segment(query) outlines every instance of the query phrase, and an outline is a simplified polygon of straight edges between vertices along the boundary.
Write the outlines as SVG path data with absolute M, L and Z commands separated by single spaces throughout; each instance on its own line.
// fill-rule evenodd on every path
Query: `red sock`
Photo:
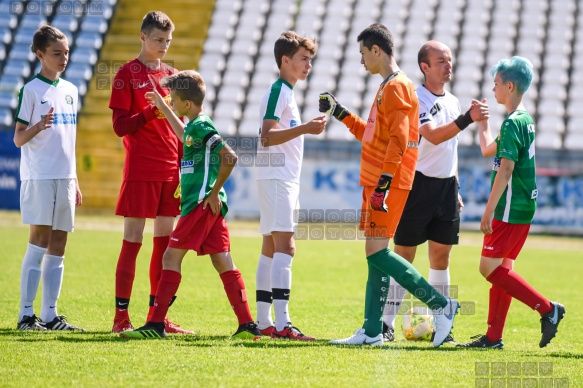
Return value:
M 512 297 L 520 301 L 541 314 L 541 316 L 549 312 L 552 308 L 549 300 L 547 299 L 529 284 L 528 282 L 515 272 L 499 265 L 487 278 L 488 281 L 504 290 L 508 294 Z
M 488 322 L 488 327 L 486 335 L 489 340 L 495 342 L 502 338 L 506 319 L 512 299 L 513 298 L 502 289 L 496 285 L 492 285 L 490 292 Z
M 236 270 L 227 271 L 221 274 L 220 277 L 224 285 L 224 288 L 230 303 L 238 319 L 239 325 L 253 321 L 253 319 L 248 305 L 244 281 L 239 270 L 235 269 Z
M 167 314 L 171 300 L 178 290 L 181 280 L 181 274 L 178 272 L 170 270 L 163 270 L 159 282 L 156 298 L 154 304 L 154 309 L 151 317 L 150 322 L 163 322 Z
M 122 246 L 118 260 L 116 271 L 115 295 L 119 298 L 130 299 L 135 274 L 136 260 L 142 244 L 123 240 Z
M 158 284 L 162 271 L 163 266 L 162 263 L 163 255 L 167 248 L 169 242 L 170 236 L 164 236 L 160 237 L 153 237 L 153 249 L 150 264 L 149 274 L 150 276 L 150 284 L 151 288 L 150 295 L 156 295 Z

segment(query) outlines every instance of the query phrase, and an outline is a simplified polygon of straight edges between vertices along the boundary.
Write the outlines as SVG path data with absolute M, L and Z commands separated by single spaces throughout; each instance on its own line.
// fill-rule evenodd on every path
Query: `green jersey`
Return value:
M 535 151 L 535 128 L 533 119 L 528 112 L 519 110 L 509 114 L 502 124 L 499 136 L 496 140 L 497 150 L 492 173 L 491 182 L 492 186 L 500 166 L 501 157 L 515 162 L 515 166 L 508 184 L 495 209 L 494 218 L 507 223 L 520 224 L 528 224 L 532 222 L 536 208 L 537 189 L 536 182 Z
M 201 114 L 187 124 L 184 131 L 184 156 L 181 163 L 181 185 L 182 189 L 181 208 L 181 216 L 187 215 L 209 195 L 216 182 L 221 162 L 219 152 L 225 145 L 209 116 L 205 114 Z M 219 194 L 223 206 L 221 211 L 224 218 L 228 210 L 226 193 L 222 187 Z

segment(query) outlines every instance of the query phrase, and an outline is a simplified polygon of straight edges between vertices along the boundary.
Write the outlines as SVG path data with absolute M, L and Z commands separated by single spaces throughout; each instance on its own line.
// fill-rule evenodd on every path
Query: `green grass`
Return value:
M 69 236 L 64 284 L 59 303 L 59 313 L 67 315 L 70 322 L 86 328 L 86 333 L 35 333 L 14 331 L 18 314 L 20 266 L 28 238 L 28 227 L 21 225 L 18 214 L 3 212 L 0 216 L 0 257 L 4 267 L 0 274 L 0 386 L 42 385 L 91 386 L 331 386 L 337 387 L 406 385 L 449 386 L 479 386 L 482 366 L 490 366 L 489 378 L 499 366 L 522 366 L 523 387 L 530 378 L 541 381 L 545 378 L 567 379 L 570 386 L 583 386 L 580 367 L 583 356 L 583 338 L 580 277 L 583 242 L 579 239 L 530 235 L 515 268 L 546 296 L 565 304 L 568 312 L 558 335 L 547 348 L 539 349 L 540 327 L 538 314 L 516 301 L 512 304 L 504 337 L 506 349 L 502 351 L 470 351 L 447 346 L 434 350 L 429 342 L 406 342 L 399 332 L 397 341 L 380 348 L 329 347 L 328 340 L 347 336 L 362 324 L 363 300 L 366 272 L 363 241 L 298 241 L 293 273 L 293 294 L 290 309 L 294 324 L 307 334 L 319 338 L 316 343 L 294 343 L 264 339 L 258 342 L 228 339 L 238 326 L 219 279 L 208 258 L 189 253 L 183 263 L 183 278 L 177 300 L 168 314 L 174 321 L 197 332 L 195 336 L 170 336 L 165 340 L 129 341 L 110 333 L 114 307 L 114 284 L 115 268 L 121 242 L 121 218 L 77 216 L 77 231 Z M 472 335 L 485 332 L 489 285 L 478 272 L 481 235 L 463 231 L 461 245 L 453 249 L 451 269 L 452 283 L 459 286 L 459 300 L 475 303 L 475 314 L 458 315 L 454 334 L 458 341 L 467 340 Z M 232 222 L 232 256 L 244 275 L 254 313 L 255 269 L 261 242 L 254 223 Z M 142 325 L 146 315 L 149 290 L 148 269 L 152 238 L 148 230 L 139 258 L 131 308 L 133 324 Z M 415 263 L 423 274 L 427 273 L 427 251 L 421 247 Z M 542 369 L 537 376 L 525 376 L 532 366 Z M 40 291 L 34 310 L 40 313 Z

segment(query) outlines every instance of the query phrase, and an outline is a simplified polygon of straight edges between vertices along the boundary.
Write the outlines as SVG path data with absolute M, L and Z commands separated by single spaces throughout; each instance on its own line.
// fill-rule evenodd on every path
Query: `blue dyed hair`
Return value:
M 513 58 L 500 60 L 495 66 L 493 66 L 490 72 L 493 78 L 498 72 L 503 82 L 511 82 L 515 84 L 519 94 L 524 94 L 530 85 L 534 76 L 532 63 L 527 58 L 516 56 L 511 57 Z

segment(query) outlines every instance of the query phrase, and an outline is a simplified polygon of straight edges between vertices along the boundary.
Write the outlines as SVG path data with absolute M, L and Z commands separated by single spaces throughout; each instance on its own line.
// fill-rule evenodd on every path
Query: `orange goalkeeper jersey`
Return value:
M 359 117 L 352 113 L 346 117 L 342 121 L 362 144 L 360 174 L 360 186 L 377 186 L 380 176 L 383 172 L 393 174 L 392 187 L 411 190 L 417 161 L 419 136 L 418 129 L 418 119 L 419 109 L 417 96 L 413 84 L 404 72 L 397 72 L 388 77 L 380 86 L 366 122 Z

